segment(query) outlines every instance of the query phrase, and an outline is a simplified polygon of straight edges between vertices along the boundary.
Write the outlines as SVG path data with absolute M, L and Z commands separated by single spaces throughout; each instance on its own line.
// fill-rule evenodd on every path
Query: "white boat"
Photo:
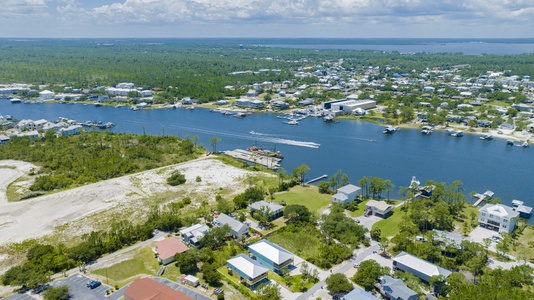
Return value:
M 452 133 L 451 136 L 456 137 L 461 137 L 463 136 L 463 132 L 461 131 L 456 131 Z
M 294 119 L 292 119 L 286 122 L 285 123 L 285 124 L 292 125 L 298 125 L 298 121 Z
M 193 110 L 196 108 L 193 106 L 189 106 L 184 109 L 188 110 Z
M 396 131 L 400 129 L 399 128 L 398 126 L 393 127 L 395 126 L 387 126 L 383 131 L 384 134 L 392 134 Z
M 493 136 L 490 134 L 486 134 L 480 137 L 481 140 L 485 140 L 489 141 L 493 139 Z

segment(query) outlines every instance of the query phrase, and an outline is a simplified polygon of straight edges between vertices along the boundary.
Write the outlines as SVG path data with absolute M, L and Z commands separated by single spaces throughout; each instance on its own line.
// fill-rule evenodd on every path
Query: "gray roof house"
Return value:
M 336 194 L 332 196 L 332 202 L 344 204 L 346 204 L 351 201 L 355 200 L 357 195 L 361 190 L 361 188 L 357 186 L 350 184 L 349 184 L 337 189 L 337 193 Z
M 181 230 L 180 229 L 180 233 L 183 239 L 188 243 L 196 246 L 198 243 L 209 229 L 210 228 L 206 225 L 202 224 L 196 224 Z
M 226 224 L 229 225 L 230 229 L 230 234 L 239 238 L 240 237 L 248 232 L 248 225 L 241 222 L 223 213 L 221 213 L 214 222 L 216 226 L 222 226 Z
M 263 209 L 267 209 L 270 220 L 275 219 L 283 215 L 283 206 L 276 203 L 264 201 L 265 200 L 261 200 L 253 203 L 249 205 L 249 208 L 251 212 L 255 211 L 259 211 Z
M 433 276 L 443 275 L 444 277 L 448 277 L 452 272 L 422 259 L 405 252 L 402 252 L 393 258 L 393 270 L 401 270 L 412 274 L 416 276 L 426 282 Z
M 342 298 L 345 300 L 379 300 L 379 298 L 375 297 L 373 294 L 369 293 L 358 287 L 356 287 Z
M 485 204 L 479 211 L 479 216 L 478 220 L 481 227 L 496 231 L 500 233 L 504 232 L 509 233 L 513 231 L 516 226 L 518 217 L 519 217 L 519 212 L 515 210 L 511 207 L 501 204 Z
M 382 286 L 381 293 L 389 300 L 418 300 L 418 293 L 410 289 L 406 286 L 402 280 L 391 277 L 392 276 L 386 276 L 388 275 L 380 277 L 381 288 Z

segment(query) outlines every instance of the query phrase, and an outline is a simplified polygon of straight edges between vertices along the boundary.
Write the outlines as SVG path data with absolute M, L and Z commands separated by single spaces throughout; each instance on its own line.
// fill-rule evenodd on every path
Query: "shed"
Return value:
M 192 275 L 186 275 L 183 281 L 184 284 L 187 284 L 191 286 L 196 287 L 199 285 L 199 279 L 196 277 Z

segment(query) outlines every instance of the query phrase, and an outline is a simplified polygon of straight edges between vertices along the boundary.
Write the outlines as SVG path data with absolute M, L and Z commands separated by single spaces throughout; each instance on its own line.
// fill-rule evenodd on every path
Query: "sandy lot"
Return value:
M 109 180 L 20 202 L 7 202 L 6 187 L 12 182 L 21 176 L 28 173 L 31 168 L 36 167 L 31 164 L 18 161 L 0 161 L 0 166 L 12 166 L 16 169 L 0 167 L 0 245 L 12 242 L 19 242 L 27 239 L 40 237 L 52 233 L 55 227 L 72 222 L 119 205 L 126 207 L 130 204 L 139 206 L 139 201 L 161 192 L 174 192 L 187 195 L 211 195 L 208 200 L 214 199 L 217 191 L 221 188 L 227 189 L 231 193 L 238 193 L 245 189 L 244 179 L 254 173 L 226 165 L 217 160 L 203 158 L 181 164 L 170 166 Z M 166 184 L 166 178 L 175 170 L 180 170 L 187 180 L 186 184 L 176 187 L 172 187 Z M 77 228 L 78 234 L 89 232 L 91 228 L 91 222 L 80 222 L 82 228 Z M 202 178 L 201 182 L 194 181 L 198 175 Z

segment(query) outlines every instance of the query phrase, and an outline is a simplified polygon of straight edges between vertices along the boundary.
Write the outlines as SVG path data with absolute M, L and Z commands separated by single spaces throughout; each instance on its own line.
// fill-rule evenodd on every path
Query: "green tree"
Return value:
M 284 216 L 288 221 L 288 223 L 297 222 L 301 221 L 304 222 L 310 222 L 312 214 L 311 213 L 307 207 L 299 204 L 294 204 L 290 205 L 287 205 L 284 209 Z
M 167 183 L 172 186 L 175 186 L 180 185 L 186 182 L 186 180 L 185 175 L 182 174 L 178 171 L 174 171 L 168 179 L 167 177 Z
M 177 253 L 174 257 L 176 261 L 175 264 L 180 270 L 181 274 L 195 274 L 198 270 L 197 264 L 199 260 L 198 257 L 196 250 L 192 249 L 186 251 L 181 253 Z
M 209 264 L 211 263 L 204 262 L 201 267 L 201 271 L 203 275 L 203 279 L 209 284 L 213 286 L 217 286 L 220 285 L 221 275 L 217 270 L 217 267 L 213 264 Z
M 298 178 L 299 182 L 304 183 L 304 179 L 306 174 L 307 174 L 310 169 L 306 164 L 301 164 L 301 165 L 295 168 L 292 172 L 295 177 Z
M 371 239 L 376 240 L 374 241 L 379 241 L 381 237 L 381 229 L 378 227 L 374 227 L 370 232 Z
M 55 287 L 51 286 L 46 289 L 43 294 L 43 299 L 46 300 L 66 300 L 70 298 L 70 287 L 66 285 L 61 285 L 63 286 Z
M 262 284 L 258 287 L 257 292 L 257 299 L 260 300 L 282 300 L 282 296 L 280 290 L 280 289 L 277 285 L 273 284 Z
M 362 287 L 366 290 L 369 291 L 373 289 L 375 284 L 380 276 L 387 275 L 390 271 L 388 267 L 382 267 L 379 263 L 374 260 L 366 260 L 361 262 L 357 272 L 351 279 L 357 284 Z
M 214 137 L 211 137 L 209 141 L 211 146 L 212 146 L 214 154 L 215 153 L 217 152 L 216 147 L 216 145 L 222 140 L 218 137 L 216 136 L 212 136 Z
M 350 292 L 353 288 L 353 286 L 344 274 L 340 273 L 336 273 L 331 275 L 324 281 L 326 282 L 328 291 L 333 295 L 340 294 L 344 294 Z

